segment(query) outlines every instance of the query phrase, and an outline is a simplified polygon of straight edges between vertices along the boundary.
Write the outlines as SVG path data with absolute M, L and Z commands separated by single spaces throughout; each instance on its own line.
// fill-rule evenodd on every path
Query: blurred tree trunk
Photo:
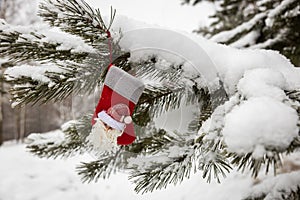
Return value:
M 3 72 L 2 67 L 0 63 L 0 76 L 1 74 L 0 83 L 0 147 L 3 143 L 3 139 L 4 141 L 3 134 L 3 103 L 2 105 L 3 101 L 3 95 L 2 93 L 4 90 L 2 75 L 2 70 Z M 5 16 L 5 6 L 6 8 L 5 4 L 7 0 L 0 0 L 0 18 L 4 18 Z
M 24 142 L 25 135 L 26 129 L 26 107 L 24 106 L 25 107 L 21 107 L 20 110 L 20 119 L 19 124 L 20 122 L 19 139 L 20 137 L 21 142 Z
M 6 7 L 7 1 L 8 0 L 0 0 L 0 18 L 5 19 L 5 12 L 7 5 Z
M 14 109 L 15 121 L 16 132 L 15 135 L 14 139 L 15 139 L 22 142 L 24 141 L 26 128 L 25 129 L 26 113 L 26 108 L 25 106 L 23 107 L 19 107 Z
M 0 82 L 0 147 L 3 143 L 3 138 L 4 140 L 3 135 L 3 111 L 2 107 L 3 109 L 3 103 L 2 105 L 3 100 L 3 96 L 2 93 L 4 88 L 3 85 L 3 81 L 1 77 Z M 0 73 L 2 77 L 2 69 L 0 69 Z

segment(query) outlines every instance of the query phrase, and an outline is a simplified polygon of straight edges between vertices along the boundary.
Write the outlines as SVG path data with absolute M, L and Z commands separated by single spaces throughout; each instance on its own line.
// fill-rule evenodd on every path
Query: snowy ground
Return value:
M 230 200 L 241 199 L 243 194 L 247 191 L 252 183 L 251 179 L 239 173 L 233 173 L 227 179 L 223 180 L 222 184 L 213 183 L 209 184 L 204 181 L 199 174 L 193 175 L 191 179 L 187 179 L 181 184 L 177 186 L 169 186 L 167 189 L 143 195 L 137 194 L 133 191 L 134 187 L 127 179 L 127 174 L 121 173 L 114 175 L 108 180 L 101 180 L 96 183 L 85 184 L 81 183 L 80 178 L 75 171 L 75 166 L 82 161 L 86 161 L 93 158 L 89 155 L 79 156 L 75 158 L 65 160 L 61 159 L 54 160 L 50 159 L 41 159 L 32 155 L 27 152 L 24 144 L 17 144 L 13 142 L 7 142 L 4 146 L 0 147 L 0 200 L 67 200 L 71 199 L 99 200 L 128 199 L 132 200 L 136 199 L 155 200 L 167 199 L 178 200 L 200 199 L 203 200 Z

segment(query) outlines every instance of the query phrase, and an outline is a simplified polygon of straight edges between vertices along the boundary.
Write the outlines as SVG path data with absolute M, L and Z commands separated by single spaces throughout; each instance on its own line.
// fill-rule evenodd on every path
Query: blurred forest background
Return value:
M 10 61 L 0 58 L 1 74 L 0 89 L 1 87 L 0 100 L 0 145 L 4 141 L 13 139 L 21 141 L 29 134 L 35 132 L 44 132 L 59 128 L 62 123 L 71 119 L 71 114 L 72 100 L 70 98 L 60 103 L 52 103 L 40 105 L 28 105 L 21 107 L 12 108 L 10 101 L 9 90 L 10 86 L 3 81 L 3 73 L 5 68 L 12 65 Z M 38 0 L 0 0 L 0 18 L 6 20 L 9 24 L 18 25 L 33 25 L 41 22 L 37 15 Z

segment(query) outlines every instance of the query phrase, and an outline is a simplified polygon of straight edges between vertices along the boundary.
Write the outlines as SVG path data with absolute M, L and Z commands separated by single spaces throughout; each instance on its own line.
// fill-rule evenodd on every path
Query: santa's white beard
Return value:
M 114 151 L 118 149 L 117 141 L 117 137 L 119 137 L 122 133 L 121 131 L 114 129 L 107 130 L 105 126 L 101 120 L 97 119 L 95 124 L 93 126 L 90 134 L 87 139 L 92 144 L 93 148 L 96 152 L 110 151 Z

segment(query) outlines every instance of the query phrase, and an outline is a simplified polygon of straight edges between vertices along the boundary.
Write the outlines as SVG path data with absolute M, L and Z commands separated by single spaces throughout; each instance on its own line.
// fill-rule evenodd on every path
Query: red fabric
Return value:
M 96 123 L 95 122 L 95 118 L 97 118 L 97 114 L 103 110 L 107 111 L 110 107 L 117 104 L 122 103 L 128 106 L 130 111 L 131 116 L 133 112 L 135 107 L 135 104 L 126 98 L 125 98 L 110 88 L 108 86 L 104 85 L 101 95 L 100 99 L 94 113 L 92 120 L 92 124 Z M 133 123 L 129 123 L 131 124 L 127 124 L 125 129 L 123 133 L 117 140 L 117 144 L 122 145 L 128 145 L 132 143 L 135 139 L 135 135 Z

